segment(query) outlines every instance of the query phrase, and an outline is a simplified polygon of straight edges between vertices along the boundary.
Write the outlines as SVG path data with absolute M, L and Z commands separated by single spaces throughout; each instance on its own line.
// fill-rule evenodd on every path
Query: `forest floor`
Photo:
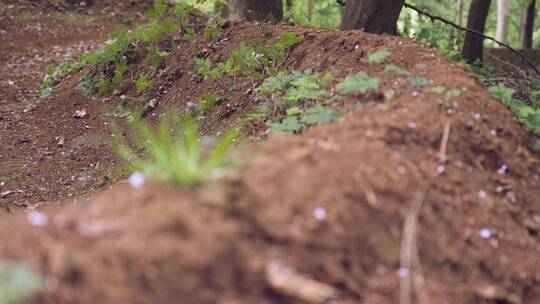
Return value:
M 0 9 L 0 209 L 0 258 L 28 263 L 45 276 L 44 290 L 35 295 L 34 303 L 396 303 L 414 299 L 420 303 L 536 303 L 540 295 L 540 160 L 531 136 L 516 123 L 507 107 L 492 99 L 487 89 L 461 65 L 442 56 L 426 44 L 408 38 L 370 35 L 359 31 L 348 32 L 247 23 L 230 24 L 223 37 L 182 43 L 165 61 L 173 73 L 156 81 L 156 88 L 140 94 L 129 86 L 111 98 L 92 99 L 74 89 L 83 72 L 73 74 L 58 86 L 55 96 L 44 102 L 39 99 L 41 81 L 49 64 L 61 62 L 65 53 L 96 49 L 108 39 L 108 34 L 127 19 L 118 14 L 98 13 L 86 18 L 66 18 L 70 13 L 32 14 L 30 9 L 3 4 Z M 143 106 L 155 98 L 160 103 L 148 119 L 155 120 L 163 113 L 185 111 L 206 91 L 227 92 L 229 101 L 212 109 L 203 123 L 203 132 L 214 135 L 244 122 L 243 117 L 257 109 L 259 101 L 250 84 L 235 85 L 233 89 L 198 77 L 193 59 L 203 48 L 215 62 L 250 39 L 269 41 L 286 31 L 302 34 L 303 42 L 291 50 L 280 68 L 287 70 L 332 71 L 338 79 L 362 71 L 381 78 L 380 93 L 348 97 L 325 103 L 340 112 L 342 119 L 337 123 L 314 127 L 298 135 L 269 134 L 263 122 L 242 125 L 249 147 L 239 152 L 244 169 L 214 183 L 183 191 L 162 183 L 151 183 L 140 189 L 129 187 L 113 152 L 106 143 L 112 134 L 110 113 L 127 97 Z M 405 76 L 385 71 L 385 65 L 367 61 L 368 54 L 385 49 L 392 53 L 383 63 L 407 68 L 411 75 L 431 80 L 428 85 L 414 86 Z M 437 86 L 460 94 L 442 95 L 432 89 Z M 139 75 L 149 68 L 142 63 L 136 70 Z M 84 117 L 74 118 L 75 111 L 86 111 Z

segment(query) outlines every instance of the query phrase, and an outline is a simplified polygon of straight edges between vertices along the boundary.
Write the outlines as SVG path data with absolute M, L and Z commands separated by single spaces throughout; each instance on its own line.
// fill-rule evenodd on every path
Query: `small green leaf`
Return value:
M 296 107 L 291 107 L 293 108 L 288 109 L 286 112 L 288 116 L 297 116 L 302 114 L 302 110 L 300 108 Z
M 202 110 L 208 110 L 220 104 L 225 100 L 226 100 L 226 97 L 217 94 L 209 93 L 204 93 L 200 98 L 200 106 Z
M 447 90 L 443 87 L 441 86 L 437 86 L 433 88 L 432 89 L 431 91 L 436 94 L 441 95 Z
M 339 121 L 339 115 L 333 108 L 321 106 L 314 106 L 307 109 L 301 121 L 308 125 L 317 125 L 331 123 Z
M 392 54 L 390 51 L 386 50 L 382 50 L 371 54 L 368 57 L 368 61 L 371 63 L 379 63 L 383 61 L 383 60 L 392 55 Z
M 43 288 L 43 279 L 40 274 L 37 273 L 27 266 L 22 264 L 2 261 L 0 261 L 0 303 L 22 303 L 30 294 Z
M 335 87 L 340 91 L 346 94 L 352 94 L 350 93 L 359 94 L 357 93 L 365 94 L 369 92 L 374 92 L 378 90 L 379 86 L 380 79 L 376 77 L 372 77 L 362 72 L 361 72 L 353 76 L 349 76 L 342 82 Z
M 391 64 L 387 64 L 385 68 L 385 72 L 393 73 L 398 74 L 405 75 L 409 75 L 410 73 L 407 69 L 396 65 Z
M 415 87 L 419 87 L 426 86 L 430 84 L 431 84 L 431 80 L 428 79 L 423 77 L 417 76 L 411 76 L 407 78 L 410 84 Z
M 287 133 L 291 134 L 300 132 L 305 126 L 300 120 L 297 116 L 289 116 L 279 123 L 274 123 L 270 124 L 270 129 L 275 132 L 280 132 Z

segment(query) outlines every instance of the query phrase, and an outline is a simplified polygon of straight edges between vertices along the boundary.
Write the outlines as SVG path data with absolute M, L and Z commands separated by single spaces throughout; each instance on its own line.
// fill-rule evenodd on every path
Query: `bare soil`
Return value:
M 0 257 L 29 263 L 46 276 L 46 289 L 35 296 L 34 303 L 305 303 L 308 298 L 299 291 L 314 281 L 337 290 L 332 299 L 323 299 L 325 303 L 398 303 L 403 286 L 414 281 L 415 291 L 426 291 L 433 303 L 537 303 L 540 296 L 540 167 L 538 153 L 532 150 L 532 138 L 515 123 L 509 110 L 491 98 L 486 89 L 460 65 L 450 61 L 425 44 L 406 38 L 370 35 L 359 31 L 346 32 L 246 23 L 232 24 L 218 44 L 210 40 L 181 45 L 167 61 L 176 76 L 160 80 L 155 91 L 137 95 L 131 86 L 123 92 L 142 106 L 155 97 L 161 102 L 150 120 L 167 111 L 183 111 L 205 91 L 220 91 L 221 85 L 197 78 L 193 58 L 205 46 L 214 59 L 223 58 L 242 42 L 255 38 L 269 40 L 283 31 L 298 31 L 305 40 L 287 56 L 283 69 L 330 71 L 342 78 L 360 70 L 381 77 L 381 91 L 396 93 L 388 103 L 379 96 L 350 96 L 333 104 L 345 117 L 340 123 L 316 127 L 296 136 L 269 135 L 261 124 L 243 128 L 255 144 L 241 154 L 246 168 L 214 184 L 203 185 L 191 191 L 181 191 L 164 184 L 150 184 L 137 191 L 121 181 L 102 193 L 85 198 L 80 195 L 111 183 L 116 160 L 101 139 L 110 133 L 109 119 L 102 114 L 119 104 L 120 96 L 98 101 L 86 98 L 72 88 L 83 74 L 74 74 L 60 85 L 54 98 L 44 103 L 33 102 L 47 63 L 59 61 L 62 53 L 53 47 L 95 46 L 104 40 L 111 27 L 73 26 L 44 22 L 39 31 L 9 14 L 9 10 L 2 15 L 0 45 L 11 45 L 0 50 L 0 136 L 0 177 L 5 179 L 0 204 L 16 213 L 0 215 Z M 248 87 L 237 87 L 230 102 L 210 112 L 205 131 L 211 134 L 238 124 L 241 117 L 259 105 Z M 432 86 L 412 87 L 404 76 L 384 72 L 384 64 L 368 63 L 366 55 L 381 49 L 389 49 L 393 55 L 384 62 L 406 67 L 413 75 L 433 80 Z M 400 252 L 415 247 L 402 241 L 412 235 L 404 233 L 405 219 L 414 214 L 413 205 L 422 203 L 417 222 L 419 264 L 410 268 Z M 48 221 L 40 226 L 33 220 L 35 204 L 60 201 L 59 207 L 40 209 Z M 437 85 L 459 90 L 461 95 L 446 102 L 431 90 Z M 276 283 L 276 274 L 295 277 L 292 290 Z M 72 117 L 75 111 L 85 108 L 90 117 L 79 120 Z M 324 288 L 307 291 L 311 296 Z M 425 282 L 417 280 L 421 272 Z M 142 64 L 137 73 L 146 70 Z

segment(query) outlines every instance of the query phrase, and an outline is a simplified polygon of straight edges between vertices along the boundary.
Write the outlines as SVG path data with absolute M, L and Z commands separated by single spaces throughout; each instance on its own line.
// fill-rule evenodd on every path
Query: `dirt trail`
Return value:
M 80 101 L 75 98 L 61 106 L 40 101 L 40 91 L 41 81 L 49 65 L 59 63 L 68 52 L 76 56 L 79 52 L 97 49 L 108 37 L 108 33 L 120 24 L 109 16 L 93 16 L 92 23 L 87 24 L 89 16 L 75 15 L 80 21 L 62 18 L 63 15 L 54 12 L 39 15 L 37 11 L 5 6 L 0 13 L 0 84 L 0 137 L 3 141 L 0 150 L 0 209 L 7 210 L 18 207 L 33 207 L 54 202 L 74 195 L 81 195 L 108 183 L 107 176 L 111 173 L 99 168 L 99 164 L 111 162 L 98 137 L 93 137 L 102 121 L 94 119 L 78 122 L 72 115 L 79 108 Z
M 266 39 L 284 31 L 298 31 L 305 41 L 290 53 L 284 66 L 296 70 L 332 71 L 340 77 L 360 71 L 381 77 L 381 92 L 394 92 L 392 100 L 385 102 L 381 96 L 348 96 L 334 105 L 346 114 L 340 123 L 313 128 L 298 136 L 271 135 L 268 141 L 246 152 L 245 169 L 237 176 L 228 176 L 217 184 L 204 185 L 192 191 L 179 191 L 162 184 L 151 184 L 139 190 L 122 184 L 75 205 L 16 215 L 4 215 L 0 224 L 0 256 L 6 259 L 26 261 L 45 275 L 46 289 L 35 297 L 35 303 L 305 303 L 299 291 L 310 279 L 335 289 L 334 297 L 323 303 L 399 303 L 400 283 L 416 281 L 418 268 L 402 264 L 403 227 L 415 196 L 427 189 L 418 220 L 418 252 L 426 282 L 414 290 L 425 289 L 433 303 L 493 304 L 498 303 L 537 304 L 540 294 L 540 159 L 532 149 L 531 138 L 522 130 L 505 107 L 492 99 L 486 89 L 459 65 L 437 54 L 431 47 L 410 39 L 346 32 L 241 23 L 231 27 L 225 44 L 215 47 L 213 56 L 223 58 L 242 42 L 252 38 Z M 95 104 L 73 91 L 75 79 L 63 83 L 58 97 L 26 114 L 18 102 L 14 112 L 2 106 L 10 123 L 17 114 L 26 119 L 26 126 L 15 125 L 0 132 L 13 139 L 31 126 L 46 130 L 46 139 L 32 138 L 32 144 L 22 141 L 20 149 L 2 146 L 1 151 L 11 157 L 24 154 L 24 145 L 57 149 L 55 135 L 59 127 L 67 136 L 86 133 L 84 125 L 104 127 L 97 105 L 90 110 L 91 118 L 82 124 L 71 117 L 73 110 Z M 174 70 L 181 69 L 183 77 L 162 80 L 160 96 L 164 106 L 158 110 L 186 108 L 193 98 L 217 86 L 197 79 L 192 61 L 199 44 L 179 48 L 167 62 Z M 429 86 L 412 87 L 405 76 L 385 72 L 385 65 L 367 62 L 366 55 L 385 48 L 393 54 L 384 62 L 406 67 L 411 74 L 433 80 Z M 224 125 L 231 126 L 245 110 L 252 108 L 253 95 L 239 90 L 229 104 L 215 110 Z M 61 173 L 76 176 L 85 161 L 96 164 L 104 149 L 84 147 L 88 158 L 73 157 Z M 276 275 L 298 274 L 302 282 L 292 291 L 278 286 Z M 460 91 L 459 96 L 446 99 L 432 90 L 435 85 Z M 46 123 L 50 117 L 65 119 L 65 125 Z M 87 189 L 72 185 L 60 195 Z

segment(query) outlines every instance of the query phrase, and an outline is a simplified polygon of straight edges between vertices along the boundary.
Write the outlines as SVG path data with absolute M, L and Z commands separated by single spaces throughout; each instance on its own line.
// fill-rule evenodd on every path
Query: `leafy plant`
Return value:
M 415 87 L 419 87 L 426 86 L 431 84 L 431 80 L 428 79 L 423 77 L 417 76 L 409 76 L 407 79 L 409 83 L 410 84 Z
M 190 117 L 182 118 L 165 118 L 161 121 L 159 130 L 155 131 L 140 119 L 131 120 L 132 133 L 136 148 L 134 150 L 124 143 L 117 145 L 117 151 L 121 157 L 131 162 L 134 169 L 143 172 L 146 176 L 154 179 L 170 181 L 181 187 L 191 187 L 203 181 L 212 179 L 221 176 L 231 164 L 227 156 L 227 152 L 239 134 L 236 129 L 215 140 L 209 146 L 204 146 L 199 138 L 198 126 L 195 120 Z M 134 151 L 145 150 L 144 156 L 140 156 Z
M 386 50 L 382 50 L 371 54 L 368 56 L 368 61 L 371 63 L 380 63 L 385 59 L 391 56 L 392 54 L 390 51 Z
M 305 113 L 302 117 L 302 122 L 308 125 L 317 125 L 331 123 L 339 121 L 339 114 L 333 109 L 329 107 L 326 107 L 318 105 L 308 108 Z
M 33 270 L 27 266 L 22 264 L 3 261 L 0 261 L 0 304 L 22 303 L 31 293 L 38 291 L 43 288 L 43 280 L 41 276 Z
M 277 98 L 278 104 L 282 107 L 288 105 L 297 103 L 308 100 L 315 100 L 324 97 L 328 97 L 330 94 L 325 90 L 321 88 L 320 75 L 309 69 L 303 72 L 297 71 L 293 71 L 290 73 L 280 72 L 273 76 L 267 78 L 259 88 L 259 92 L 268 96 L 280 96 Z M 327 75 L 324 77 L 328 78 L 331 76 Z M 332 80 L 326 79 L 324 81 L 330 81 Z
M 247 76 L 253 80 L 259 80 L 263 74 L 268 73 L 270 69 L 274 68 L 280 64 L 284 58 L 286 51 L 302 41 L 301 36 L 297 33 L 283 32 L 274 43 L 266 46 L 256 41 L 247 44 L 242 43 L 239 48 L 231 53 L 227 61 L 214 65 L 210 59 L 195 58 L 195 60 L 199 74 L 211 79 L 220 79 L 223 74 L 235 77 L 239 75 Z
M 136 82 L 136 87 L 138 92 L 142 92 L 152 87 L 153 86 L 153 82 L 152 81 L 146 73 L 144 73 L 140 75 Z
M 311 126 L 325 124 L 335 122 L 339 120 L 339 115 L 333 108 L 318 105 L 307 108 L 303 113 L 297 108 L 290 108 L 295 110 L 291 113 L 287 112 L 288 116 L 278 123 L 272 123 L 269 125 L 271 130 L 275 132 L 280 132 L 292 134 L 297 133 Z
M 503 84 L 499 84 L 496 86 L 492 86 L 489 90 L 494 98 L 499 100 L 508 107 L 513 113 L 517 121 L 522 124 L 524 128 L 536 134 L 536 135 L 540 135 L 540 111 L 536 110 L 532 107 L 521 102 L 513 97 L 515 93 L 515 90 L 507 87 Z
M 220 104 L 227 99 L 225 96 L 217 95 L 219 94 L 208 93 L 204 93 L 200 98 L 200 106 L 202 110 L 208 110 Z
M 145 61 L 149 63 L 157 66 L 160 65 L 163 59 L 170 55 L 170 53 L 161 51 L 157 45 L 153 45 L 148 47 L 147 48 L 147 55 L 145 59 Z
M 275 132 L 289 133 L 290 134 L 297 133 L 301 131 L 305 126 L 305 124 L 301 122 L 300 118 L 296 116 L 289 116 L 284 119 L 280 122 L 276 123 L 272 123 L 269 125 L 271 130 Z
M 206 26 L 203 31 L 203 36 L 208 39 L 221 37 L 220 36 L 222 35 L 222 32 L 220 28 L 217 24 L 213 24 Z
M 380 79 L 376 77 L 371 77 L 365 73 L 361 72 L 352 76 L 348 76 L 345 80 L 337 85 L 336 88 L 340 91 L 346 94 L 365 94 L 371 92 L 376 92 L 379 88 Z
M 404 75 L 409 75 L 410 73 L 407 69 L 396 65 L 390 64 L 389 64 L 385 66 L 385 72 L 387 72 Z

